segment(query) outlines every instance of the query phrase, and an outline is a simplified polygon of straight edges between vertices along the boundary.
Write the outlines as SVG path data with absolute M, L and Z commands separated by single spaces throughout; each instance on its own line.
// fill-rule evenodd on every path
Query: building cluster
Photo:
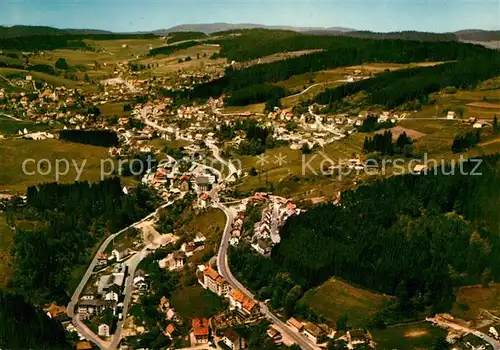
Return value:
M 251 197 L 245 200 L 244 208 L 257 205 L 262 206 L 262 210 L 260 216 L 260 220 L 254 223 L 249 232 L 243 232 L 243 226 L 245 218 L 244 212 L 240 211 L 233 223 L 230 241 L 230 245 L 237 246 L 242 238 L 244 238 L 257 253 L 266 257 L 270 256 L 273 245 L 280 243 L 280 238 L 279 231 L 289 217 L 300 214 L 303 210 L 298 208 L 292 200 L 277 196 L 270 195 L 262 192 L 257 192 Z

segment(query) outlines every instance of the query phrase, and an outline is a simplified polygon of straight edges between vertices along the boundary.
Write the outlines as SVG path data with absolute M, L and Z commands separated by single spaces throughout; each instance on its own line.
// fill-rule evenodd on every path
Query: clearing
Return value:
M 370 331 L 376 344 L 376 349 L 386 350 L 399 349 L 434 349 L 434 342 L 439 337 L 446 336 L 446 331 L 433 326 L 429 322 L 422 321 L 422 322 L 392 326 L 382 330 L 375 329 Z
M 456 294 L 456 301 L 453 306 L 451 313 L 454 317 L 468 321 L 479 322 L 480 320 L 489 319 L 488 312 L 495 316 L 500 317 L 500 283 L 493 283 L 488 286 L 490 287 L 476 286 L 461 287 Z M 488 313 L 487 313 L 482 310 L 486 310 Z
M 172 295 L 171 300 L 172 306 L 183 319 L 183 320 L 187 321 L 187 324 L 191 324 L 190 320 L 194 318 L 208 318 L 224 310 L 225 308 L 222 303 L 222 299 L 215 294 L 202 288 L 198 283 L 197 285 L 188 287 L 178 290 Z
M 335 278 L 331 278 L 320 286 L 306 292 L 301 301 L 313 309 L 318 314 L 324 317 L 328 321 L 333 325 L 342 315 L 347 314 L 349 327 L 361 327 L 366 325 L 370 319 L 376 312 L 384 307 L 391 297 L 386 295 L 355 287 L 345 282 Z
M 1 75 L 7 78 L 14 77 L 19 77 L 24 79 L 27 75 L 31 75 L 35 80 L 39 80 L 44 81 L 51 85 L 58 86 L 64 86 L 70 88 L 75 88 L 83 83 L 63 78 L 59 76 L 55 76 L 44 73 L 34 71 L 30 71 L 18 69 L 8 68 L 0 68 L 0 75 Z
M 55 161 L 58 159 L 67 159 L 70 163 L 74 160 L 80 168 L 84 160 L 86 160 L 85 167 L 79 180 L 99 181 L 101 172 L 101 160 L 109 158 L 107 148 L 93 146 L 89 145 L 65 142 L 57 140 L 44 140 L 38 141 L 19 139 L 5 139 L 0 142 L 0 162 L 2 165 L 2 170 L 0 173 L 0 190 L 7 190 L 13 192 L 24 192 L 28 186 L 42 183 L 55 181 Z M 22 166 L 25 159 L 33 159 L 37 162 L 43 159 L 47 159 L 53 164 L 50 173 L 46 163 L 41 166 L 42 172 L 47 172 L 47 175 L 42 175 L 37 172 L 33 176 L 23 172 Z M 68 174 L 60 177 L 60 182 L 72 182 L 76 179 L 77 173 L 74 167 L 70 166 Z M 30 173 L 36 170 L 36 165 L 32 162 L 27 164 L 27 169 Z

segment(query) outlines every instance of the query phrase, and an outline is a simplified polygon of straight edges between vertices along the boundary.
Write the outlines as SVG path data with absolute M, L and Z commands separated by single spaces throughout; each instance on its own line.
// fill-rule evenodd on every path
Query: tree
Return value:
M 193 59 L 189 56 L 188 55 L 185 59 L 185 62 L 188 62 L 192 60 Z
M 309 154 L 313 151 L 312 150 L 309 146 L 308 143 L 304 143 L 301 148 L 302 155 L 303 154 Z
M 129 104 L 125 104 L 123 107 L 123 111 L 126 112 L 128 112 L 132 110 L 132 106 Z
M 447 341 L 445 336 L 438 336 L 433 342 L 433 349 L 436 350 L 445 350 L 450 349 L 450 345 Z
M 55 66 L 58 69 L 64 70 L 67 70 L 69 67 L 65 59 L 64 58 L 60 58 L 56 61 Z
M 496 134 L 500 132 L 500 125 L 498 123 L 498 119 L 496 114 L 495 113 L 492 127 L 493 131 L 493 133 Z
M 287 317 L 292 317 L 296 302 L 298 301 L 302 294 L 302 289 L 300 285 L 295 285 L 294 287 L 289 290 L 284 299 L 283 305 L 284 307 L 285 313 Z
M 339 330 L 343 331 L 347 330 L 348 326 L 348 315 L 345 313 L 337 319 L 336 324 L 336 329 Z
M 0 290 L 0 347 L 8 349 L 50 349 L 59 350 L 73 348 L 66 342 L 64 330 L 60 324 L 50 318 L 41 310 L 26 302 L 23 297 Z

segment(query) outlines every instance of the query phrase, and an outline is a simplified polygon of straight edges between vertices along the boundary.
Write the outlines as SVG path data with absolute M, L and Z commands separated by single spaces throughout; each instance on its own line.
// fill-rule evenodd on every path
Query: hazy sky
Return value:
M 222 22 L 235 23 L 255 23 L 271 25 L 286 25 L 324 27 L 346 27 L 365 30 L 382 31 L 413 30 L 443 32 L 469 28 L 486 29 L 500 29 L 500 0 L 467 1 L 455 0 L 391 0 L 365 0 L 361 1 L 353 0 L 268 0 L 264 1 L 242 0 L 211 1 L 207 0 L 155 0 L 11 0 L 0 0 L 0 25 L 24 24 L 29 25 L 46 25 L 61 28 L 90 28 L 123 31 L 153 30 L 183 24 Z

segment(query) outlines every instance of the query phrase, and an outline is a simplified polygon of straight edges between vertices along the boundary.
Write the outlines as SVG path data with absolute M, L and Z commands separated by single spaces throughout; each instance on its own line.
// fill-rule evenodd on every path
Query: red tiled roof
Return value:
M 201 319 L 194 319 L 192 320 L 192 324 L 193 332 L 195 336 L 208 336 L 209 332 L 209 330 L 208 319 L 203 318 Z

